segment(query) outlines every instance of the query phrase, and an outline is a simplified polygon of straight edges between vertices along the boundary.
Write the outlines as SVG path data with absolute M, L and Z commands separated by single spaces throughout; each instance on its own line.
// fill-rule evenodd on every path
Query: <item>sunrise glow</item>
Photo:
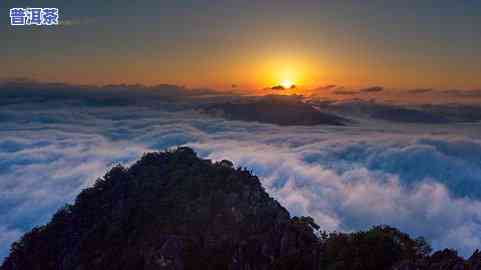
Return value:
M 285 88 L 291 88 L 294 84 L 291 80 L 287 79 L 284 80 L 279 84 Z

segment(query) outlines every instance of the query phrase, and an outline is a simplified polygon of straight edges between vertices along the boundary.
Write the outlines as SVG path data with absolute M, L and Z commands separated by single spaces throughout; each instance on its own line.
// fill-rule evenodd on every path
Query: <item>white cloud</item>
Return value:
M 1 249 L 0 251 L 0 255 L 1 257 L 6 256 L 9 249 L 7 248 L 3 248 L 3 247 L 7 246 L 7 247 L 13 242 L 20 238 L 22 234 L 21 231 L 13 229 L 12 231 L 4 226 L 0 226 L 0 247 L 2 247 L 2 251 Z

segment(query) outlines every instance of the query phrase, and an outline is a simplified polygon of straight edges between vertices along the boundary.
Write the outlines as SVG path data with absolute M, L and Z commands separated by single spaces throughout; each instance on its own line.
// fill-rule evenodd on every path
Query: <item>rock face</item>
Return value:
M 288 212 L 264 191 L 257 177 L 243 169 L 235 169 L 230 161 L 225 160 L 216 163 L 198 158 L 190 148 L 183 147 L 171 152 L 145 154 L 140 160 L 128 169 L 118 166 L 112 169 L 92 187 L 81 192 L 73 205 L 67 205 L 56 213 L 48 224 L 34 229 L 12 246 L 11 253 L 5 260 L 0 270 L 47 269 L 83 270 L 110 269 L 223 269 L 234 270 L 359 269 L 434 270 L 481 269 L 481 254 L 477 250 L 469 260 L 461 259 L 454 250 L 443 250 L 430 255 L 430 248 L 423 239 L 411 239 L 408 235 L 388 226 L 378 226 L 367 231 L 347 234 L 341 233 L 324 234 L 310 217 L 290 217 Z

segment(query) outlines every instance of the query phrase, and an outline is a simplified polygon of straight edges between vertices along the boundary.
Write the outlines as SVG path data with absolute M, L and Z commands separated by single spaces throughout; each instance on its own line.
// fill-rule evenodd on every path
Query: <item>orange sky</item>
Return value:
M 165 3 L 161 1 L 147 1 L 143 4 L 125 3 L 114 5 L 92 2 L 64 3 L 59 6 L 66 21 L 77 22 L 55 27 L 4 27 L 0 29 L 0 57 L 5 64 L 0 66 L 1 78 L 24 77 L 45 81 L 56 81 L 85 84 L 140 83 L 149 85 L 163 83 L 182 85 L 194 88 L 205 87 L 230 90 L 233 83 L 242 89 L 262 89 L 288 80 L 305 88 L 315 88 L 322 85 L 332 84 L 356 87 L 379 85 L 389 88 L 481 89 L 481 36 L 479 32 L 479 17 L 469 5 L 458 5 L 452 2 L 440 3 L 437 9 L 417 2 L 413 7 L 331 2 L 266 1 L 222 3 L 211 1 Z

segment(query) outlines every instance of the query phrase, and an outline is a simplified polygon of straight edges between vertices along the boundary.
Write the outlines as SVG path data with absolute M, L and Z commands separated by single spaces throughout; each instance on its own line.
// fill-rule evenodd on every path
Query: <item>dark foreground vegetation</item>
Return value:
M 230 269 L 234 270 L 305 269 L 396 269 L 400 270 L 463 269 L 481 269 L 481 255 L 477 251 L 467 260 L 458 257 L 455 251 L 447 250 L 432 253 L 428 244 L 421 238 L 413 239 L 408 235 L 388 226 L 379 226 L 363 232 L 327 234 L 321 231 L 310 217 L 290 217 L 288 212 L 265 192 L 257 178 L 244 169 L 235 169 L 229 160 L 215 163 L 198 158 L 190 148 L 180 148 L 171 152 L 149 153 L 128 169 L 118 166 L 112 169 L 92 187 L 80 192 L 73 205 L 67 205 L 56 213 L 48 224 L 34 229 L 12 246 L 10 254 L 1 266 L 0 270 L 27 269 L 73 269 L 77 270 L 114 269 Z

